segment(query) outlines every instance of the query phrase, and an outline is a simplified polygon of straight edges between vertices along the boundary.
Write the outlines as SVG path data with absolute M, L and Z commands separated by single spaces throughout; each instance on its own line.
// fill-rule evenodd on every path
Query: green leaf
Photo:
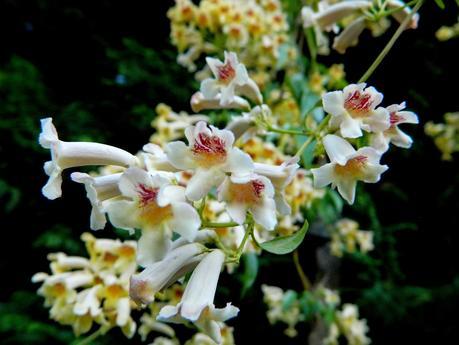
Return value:
M 304 87 L 306 83 L 304 76 L 300 73 L 296 73 L 288 77 L 287 81 L 290 89 L 294 97 L 297 101 L 297 102 L 301 104 L 301 98 Z
M 444 0 L 435 0 L 435 1 L 439 8 L 443 10 L 444 8 L 445 10 L 445 5 L 443 1 Z
M 306 219 L 301 229 L 297 232 L 293 234 L 288 236 L 278 237 L 274 239 L 260 244 L 261 248 L 269 252 L 274 254 L 281 255 L 287 254 L 295 250 L 302 242 L 304 238 L 309 227 L 309 224 Z
M 279 57 L 277 61 L 276 68 L 276 70 L 279 70 L 284 69 L 288 62 L 288 58 L 289 44 L 285 43 L 281 45 L 278 50 Z
M 253 253 L 247 253 L 242 256 L 243 269 L 243 273 L 240 278 L 242 282 L 241 296 L 243 297 L 253 285 L 255 281 L 258 274 L 258 269 L 259 267 L 257 254 Z

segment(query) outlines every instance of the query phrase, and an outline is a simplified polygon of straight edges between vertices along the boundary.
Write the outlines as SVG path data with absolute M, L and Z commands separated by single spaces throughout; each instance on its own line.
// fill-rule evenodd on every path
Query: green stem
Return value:
M 296 249 L 293 253 L 293 261 L 298 274 L 302 284 L 305 291 L 309 290 L 311 287 L 311 283 L 305 273 L 301 266 L 299 259 L 299 255 L 297 250 Z
M 306 39 L 311 59 L 311 67 L 312 71 L 315 71 L 317 66 L 317 51 L 315 41 L 313 28 L 309 28 L 305 30 Z
M 252 234 L 254 229 L 254 221 L 250 213 L 248 216 L 247 226 L 245 230 L 244 236 L 235 254 L 234 255 L 228 262 L 234 262 L 238 264 L 239 262 L 247 241 Z
M 89 344 L 101 335 L 105 334 L 108 330 L 108 329 L 102 327 L 81 341 L 75 344 L 76 345 L 87 345 Z
M 220 223 L 212 222 L 202 222 L 202 224 L 201 228 L 222 228 L 235 227 L 241 225 L 235 222 L 224 222 Z
M 412 11 L 403 21 L 392 37 L 378 56 L 372 64 L 364 74 L 359 80 L 358 83 L 361 83 L 367 81 L 369 77 L 370 77 L 386 56 L 394 45 L 397 40 L 405 29 L 410 21 L 414 15 L 420 8 L 424 0 L 419 0 L 416 4 Z
M 320 133 L 325 127 L 328 123 L 330 119 L 330 115 L 327 115 L 322 121 L 318 127 L 314 136 L 310 136 L 303 144 L 300 148 L 295 155 L 296 157 L 300 157 L 302 154 L 306 149 L 312 142 L 315 138 L 317 138 Z
M 387 16 L 392 15 L 392 14 L 402 10 L 407 7 L 411 7 L 410 6 L 419 2 L 419 0 L 413 0 L 407 3 L 406 3 L 402 6 L 388 10 L 386 10 L 375 18 L 378 20 L 382 18 Z
M 282 134 L 287 134 L 303 136 L 307 136 L 309 134 L 306 132 L 297 130 L 293 130 L 278 128 L 270 126 L 267 127 L 268 131 L 274 132 Z

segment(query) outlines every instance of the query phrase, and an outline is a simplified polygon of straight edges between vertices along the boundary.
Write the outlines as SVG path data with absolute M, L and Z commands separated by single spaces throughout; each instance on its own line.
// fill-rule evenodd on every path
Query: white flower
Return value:
M 95 230 L 103 229 L 106 223 L 106 219 L 103 206 L 105 201 L 120 195 L 121 193 L 118 187 L 118 183 L 121 176 L 121 173 L 109 175 L 93 177 L 84 173 L 75 172 L 71 174 L 71 179 L 78 183 L 84 183 L 87 195 L 92 207 L 90 218 L 90 229 Z
M 119 188 L 125 199 L 116 200 L 107 205 L 106 210 L 113 225 L 131 231 L 136 228 L 143 230 L 138 243 L 138 263 L 144 265 L 164 257 L 170 246 L 170 239 L 172 231 L 176 232 L 189 241 L 193 240 L 201 224 L 199 216 L 194 208 L 186 202 L 184 187 L 174 185 L 167 179 L 158 175 L 150 174 L 138 168 L 129 168 L 124 172 L 119 181 Z
M 289 215 L 291 212 L 291 206 L 287 202 L 285 198 L 285 189 L 292 181 L 296 175 L 299 166 L 297 163 L 299 158 L 290 159 L 278 166 L 268 164 L 258 163 L 254 163 L 255 173 L 268 177 L 272 183 L 274 187 L 275 191 L 275 195 L 274 199 L 276 204 L 277 211 L 282 215 Z
M 353 14 L 360 13 L 364 10 L 369 8 L 373 5 L 368 1 L 356 1 L 347 1 L 334 4 L 327 6 L 322 10 L 318 12 L 314 13 L 311 8 L 306 6 L 302 8 L 301 13 L 303 21 L 303 27 L 307 28 L 311 27 L 315 25 L 319 26 L 321 29 L 329 31 L 331 30 L 333 25 L 341 20 L 346 17 Z
M 100 165 L 133 166 L 138 165 L 138 159 L 133 155 L 121 149 L 111 146 L 99 143 L 81 142 L 66 142 L 59 140 L 56 129 L 52 123 L 52 118 L 46 118 L 41 120 L 42 131 L 39 137 L 39 143 L 43 148 L 50 149 L 51 153 L 51 161 L 47 161 L 44 166 L 45 173 L 49 176 L 49 180 L 43 188 L 42 191 L 45 197 L 49 199 L 55 199 L 61 196 L 62 192 L 61 190 L 62 178 L 61 174 L 64 169 L 75 167 L 93 165 Z
M 314 176 L 314 184 L 316 188 L 323 187 L 331 183 L 333 187 L 337 186 L 339 192 L 343 198 L 351 204 L 354 202 L 356 185 L 357 181 L 363 181 L 367 183 L 375 183 L 379 181 L 380 175 L 389 168 L 385 165 L 380 165 L 379 163 L 381 156 L 374 148 L 368 147 L 361 148 L 357 151 L 344 139 L 335 135 L 326 135 L 323 140 L 324 147 L 331 162 L 311 171 Z
M 202 110 L 211 109 L 239 109 L 246 110 L 250 109 L 249 103 L 244 99 L 238 96 L 234 96 L 232 100 L 223 105 L 221 103 L 221 94 L 217 94 L 212 98 L 205 98 L 202 92 L 196 92 L 191 98 L 190 103 L 191 107 L 194 112 L 198 112 Z
M 154 301 L 155 293 L 172 284 L 186 273 L 194 268 L 201 258 L 200 254 L 205 250 L 205 247 L 197 243 L 191 243 L 172 250 L 165 256 L 163 260 L 149 264 L 141 273 L 132 276 L 130 282 L 130 296 L 137 304 L 148 304 Z
M 236 316 L 240 312 L 238 308 L 228 303 L 225 308 L 219 309 L 215 307 L 213 302 L 219 277 L 225 258 L 224 253 L 219 250 L 215 250 L 206 255 L 193 272 L 187 285 L 180 303 L 176 306 L 166 306 L 162 308 L 158 316 L 158 320 L 176 323 L 182 323 L 188 321 L 192 322 L 204 333 L 208 335 L 217 343 L 221 343 L 221 323 Z
M 389 128 L 390 124 L 389 117 L 389 112 L 383 107 L 377 107 L 381 102 L 383 98 L 382 94 L 378 92 L 372 87 L 366 87 L 364 82 L 359 84 L 351 84 L 347 86 L 341 91 L 335 91 L 326 93 L 322 98 L 324 111 L 332 115 L 330 122 L 330 127 L 335 128 L 339 128 L 342 136 L 349 138 L 356 138 L 362 136 L 362 129 L 369 132 L 376 132 L 383 131 Z
M 205 122 L 198 122 L 197 126 L 190 126 L 185 131 L 185 135 L 189 143 L 188 147 L 182 142 L 178 141 L 167 144 L 165 151 L 172 165 L 179 169 L 186 170 L 194 170 L 194 174 L 186 188 L 186 196 L 191 200 L 199 200 L 209 192 L 211 188 L 220 185 L 224 179 L 227 173 L 231 173 L 236 178 L 248 177 L 253 169 L 253 163 L 250 156 L 238 149 L 233 147 L 234 139 L 234 135 L 229 130 L 220 130 L 212 126 L 208 129 Z
M 220 92 L 221 94 L 220 106 L 226 106 L 233 101 L 236 93 L 245 96 L 249 98 L 258 104 L 262 104 L 262 96 L 256 83 L 249 77 L 245 66 L 239 62 L 235 53 L 225 51 L 225 58 L 224 62 L 214 58 L 207 57 L 206 60 L 215 78 L 209 78 L 202 81 L 200 90 L 206 99 L 214 99 Z
M 243 224 L 246 219 L 247 211 L 250 211 L 256 223 L 261 225 L 268 230 L 273 230 L 277 224 L 276 211 L 276 205 L 274 199 L 274 187 L 269 179 L 261 175 L 253 174 L 248 182 L 238 183 L 233 182 L 230 178 L 226 178 L 218 190 L 218 197 L 219 201 L 225 201 L 227 205 L 227 211 L 231 218 L 239 224 Z
M 406 134 L 398 128 L 398 125 L 404 123 L 419 124 L 418 116 L 414 113 L 409 111 L 402 111 L 405 107 L 405 101 L 399 105 L 395 104 L 386 108 L 390 115 L 390 127 L 384 131 L 372 134 L 371 139 L 371 146 L 380 152 L 383 153 L 387 151 L 390 143 L 391 143 L 398 147 L 407 148 L 411 147 L 413 141 L 412 141 L 411 137 Z
M 388 0 L 386 4 L 387 8 L 390 10 L 401 8 L 401 9 L 396 11 L 392 13 L 392 16 L 400 23 L 402 23 L 407 16 L 411 15 L 412 9 L 408 6 L 402 1 L 398 0 Z M 418 25 L 419 18 L 419 14 L 417 12 L 411 19 L 407 27 L 409 29 L 416 29 Z
M 143 157 L 143 162 L 146 170 L 151 173 L 156 173 L 161 175 L 165 177 L 171 177 L 174 176 L 166 173 L 168 172 L 175 172 L 180 171 L 172 165 L 166 155 L 163 149 L 159 146 L 155 144 L 150 143 L 143 146 L 143 152 L 141 153 Z

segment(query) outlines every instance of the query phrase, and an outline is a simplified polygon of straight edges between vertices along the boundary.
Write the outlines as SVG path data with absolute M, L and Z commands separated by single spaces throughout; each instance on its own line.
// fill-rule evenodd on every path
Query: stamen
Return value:
M 195 154 L 195 158 L 197 158 L 201 165 L 207 166 L 211 166 L 217 164 L 224 163 L 226 156 L 226 150 L 225 143 L 222 139 L 217 136 L 210 136 L 204 133 L 199 133 L 198 137 L 197 137 L 193 146 L 192 151 Z
M 365 113 L 369 111 L 371 106 L 373 102 L 371 98 L 371 95 L 364 92 L 362 94 L 358 89 L 346 98 L 344 105 L 346 109 L 355 115 L 360 116 L 365 116 Z
M 142 207 L 146 206 L 148 204 L 153 201 L 156 202 L 156 198 L 158 193 L 158 188 L 151 188 L 146 186 L 142 184 L 141 183 L 138 187 L 138 191 L 140 195 L 140 203 Z
M 233 80 L 236 74 L 236 73 L 233 67 L 230 62 L 227 62 L 227 63 L 219 67 L 218 68 L 218 77 L 219 81 L 227 84 L 228 83 L 232 80 Z

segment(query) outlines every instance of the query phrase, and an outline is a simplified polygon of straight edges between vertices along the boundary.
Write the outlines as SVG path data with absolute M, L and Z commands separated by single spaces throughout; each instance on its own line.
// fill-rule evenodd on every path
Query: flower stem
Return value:
M 242 225 L 235 222 L 224 222 L 220 223 L 212 222 L 203 222 L 201 227 L 204 228 L 222 228 L 235 227 L 240 225 Z
M 419 0 L 414 7 L 410 14 L 405 18 L 396 31 L 392 37 L 378 56 L 372 64 L 364 74 L 359 80 L 358 83 L 361 83 L 367 81 L 369 77 L 370 77 L 386 56 L 394 45 L 397 40 L 405 29 L 410 21 L 414 15 L 419 9 L 423 3 L 423 0 Z
M 311 71 L 315 71 L 317 67 L 317 49 L 316 47 L 314 35 L 313 28 L 309 28 L 305 30 L 306 39 L 311 59 Z
M 239 262 L 247 241 L 252 234 L 254 229 L 254 221 L 250 213 L 247 217 L 248 217 L 247 226 L 245 230 L 244 236 L 238 248 L 234 254 L 235 255 L 229 259 L 228 262 L 234 262 L 238 264 Z
M 298 274 L 302 284 L 305 291 L 309 290 L 311 287 L 311 283 L 306 275 L 303 270 L 300 263 L 299 259 L 299 255 L 297 250 L 296 249 L 293 253 L 293 261 Z
M 287 134 L 303 136 L 307 136 L 309 134 L 303 131 L 293 130 L 278 128 L 270 126 L 267 127 L 268 131 L 274 132 L 282 134 Z
M 319 126 L 318 126 L 314 136 L 309 136 L 309 137 L 303 144 L 300 148 L 295 155 L 296 157 L 300 157 L 302 154 L 306 149 L 312 142 L 315 138 L 317 138 L 320 133 L 328 123 L 330 119 L 330 115 L 327 115 L 322 121 Z
M 108 330 L 107 328 L 103 327 L 102 327 L 81 341 L 75 344 L 76 345 L 88 345 L 96 339 L 101 335 L 105 334 Z

